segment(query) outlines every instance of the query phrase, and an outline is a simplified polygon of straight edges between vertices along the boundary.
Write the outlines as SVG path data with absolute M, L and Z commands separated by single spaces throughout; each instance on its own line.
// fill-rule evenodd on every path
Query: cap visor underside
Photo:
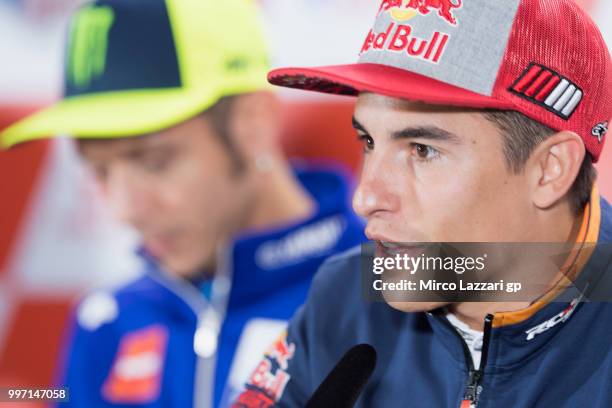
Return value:
M 357 64 L 328 66 L 312 68 L 284 68 L 271 71 L 268 75 L 268 79 L 272 84 L 286 87 L 340 95 L 355 96 L 362 92 L 369 92 L 397 98 L 439 105 L 449 105 L 479 108 L 511 109 L 512 105 L 508 102 L 498 100 L 491 97 L 479 94 L 427 77 L 401 69 L 378 64 L 365 63 Z

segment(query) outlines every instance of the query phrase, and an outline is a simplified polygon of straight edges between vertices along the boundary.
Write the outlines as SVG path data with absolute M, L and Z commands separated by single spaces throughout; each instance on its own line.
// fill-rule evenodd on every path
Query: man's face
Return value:
M 364 160 L 360 182 L 354 197 L 353 205 L 356 212 L 367 219 L 366 234 L 370 240 L 380 243 L 443 242 L 519 242 L 529 240 L 529 214 L 533 209 L 529 200 L 528 184 L 523 173 L 515 174 L 507 168 L 503 150 L 503 139 L 497 127 L 478 112 L 413 103 L 373 94 L 362 94 L 358 99 L 355 111 L 355 127 L 364 145 Z M 405 311 L 430 310 L 440 304 L 417 304 L 395 305 Z
M 217 247 L 229 239 L 243 221 L 251 192 L 245 177 L 237 174 L 229 154 L 204 117 L 197 117 L 172 128 L 155 134 L 131 138 L 80 142 L 80 150 L 87 163 L 91 165 L 113 210 L 119 218 L 135 227 L 141 234 L 145 248 L 172 272 L 184 277 L 190 277 L 206 268 L 213 268 Z

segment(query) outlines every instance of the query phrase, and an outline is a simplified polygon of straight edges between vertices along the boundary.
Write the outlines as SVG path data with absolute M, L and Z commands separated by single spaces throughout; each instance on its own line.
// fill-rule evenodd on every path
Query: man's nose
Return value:
M 121 221 L 131 225 L 137 229 L 143 229 L 150 214 L 151 199 L 149 190 L 152 186 L 148 186 L 136 177 L 125 171 L 118 170 L 107 177 L 104 187 L 109 204 L 114 215 Z
M 400 199 L 397 193 L 397 187 L 398 180 L 394 179 L 398 169 L 391 169 L 392 165 L 392 161 L 382 157 L 376 158 L 370 157 L 365 160 L 362 170 L 360 180 L 353 198 L 353 207 L 356 213 L 367 219 L 379 214 L 386 213 L 390 213 L 399 210 Z

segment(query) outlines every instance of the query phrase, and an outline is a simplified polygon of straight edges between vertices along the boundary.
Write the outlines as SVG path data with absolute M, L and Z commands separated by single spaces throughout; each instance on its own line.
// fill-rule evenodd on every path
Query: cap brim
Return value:
M 159 131 L 177 124 L 205 110 L 216 102 L 216 97 L 200 90 L 198 91 L 173 88 L 162 90 L 140 90 L 102 93 L 68 98 L 13 125 L 0 134 L 0 142 L 5 147 L 32 140 L 60 136 L 69 136 L 79 138 L 115 138 L 140 135 Z
M 355 96 L 363 92 L 369 92 L 402 99 L 418 101 L 431 104 L 461 106 L 476 108 L 512 109 L 512 105 L 506 101 L 501 101 L 491 97 L 475 93 L 428 77 L 398 68 L 369 63 L 328 66 L 312 68 L 289 68 L 275 69 L 268 74 L 268 81 L 273 84 L 286 87 L 333 94 Z

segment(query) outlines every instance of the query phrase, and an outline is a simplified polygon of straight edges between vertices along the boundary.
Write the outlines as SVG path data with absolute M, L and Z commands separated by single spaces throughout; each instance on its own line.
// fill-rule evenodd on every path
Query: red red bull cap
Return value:
M 598 28 L 586 13 L 571 0 L 383 0 L 379 8 L 374 26 L 367 34 L 356 64 L 306 68 L 286 68 L 273 70 L 268 77 L 270 83 L 288 87 L 344 95 L 357 95 L 361 92 L 371 92 L 388 96 L 443 105 L 515 110 L 554 129 L 574 131 L 582 137 L 587 150 L 596 162 L 601 152 L 612 113 L 612 68 L 610 54 Z

